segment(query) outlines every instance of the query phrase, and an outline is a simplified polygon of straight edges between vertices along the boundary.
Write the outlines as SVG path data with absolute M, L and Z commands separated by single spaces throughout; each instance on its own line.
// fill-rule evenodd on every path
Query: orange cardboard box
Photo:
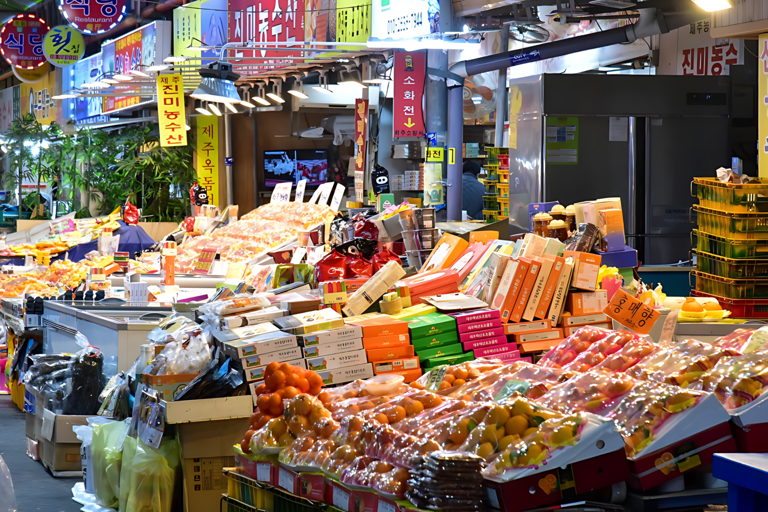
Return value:
M 569 294 L 566 300 L 566 305 L 565 310 L 571 313 L 574 317 L 578 316 L 602 313 L 608 304 L 607 291 L 603 290 L 599 290 L 594 292 L 573 292 Z
M 410 383 L 415 381 L 419 379 L 422 375 L 422 368 L 415 369 L 402 371 L 393 372 L 404 376 L 404 383 Z
M 377 349 L 388 349 L 396 347 L 400 347 L 410 345 L 410 338 L 408 334 L 397 334 L 399 335 L 385 336 L 380 336 L 368 338 L 363 338 L 363 345 L 366 350 Z
M 421 269 L 420 273 L 443 269 L 450 267 L 466 249 L 470 245 L 467 241 L 454 235 L 448 233 L 444 233 L 433 250 Z
M 373 363 L 374 369 L 374 374 L 378 375 L 382 374 L 398 372 L 417 369 L 420 369 L 420 361 L 418 356 L 413 356 L 413 357 L 393 359 Z
M 596 290 L 598 274 L 601 263 L 601 256 L 596 254 L 576 251 L 565 251 L 565 257 L 574 257 L 574 270 L 571 285 L 575 288 L 590 291 Z
M 362 327 L 364 339 L 380 336 L 391 336 L 403 334 L 408 336 L 408 322 L 393 319 L 387 315 L 378 315 L 378 316 L 360 319 L 355 319 L 347 320 L 346 324 L 358 325 Z
M 522 316 L 527 304 L 535 282 L 540 269 L 540 264 L 535 261 L 531 261 L 530 267 L 525 276 L 520 292 L 517 297 L 515 304 L 509 319 L 510 322 L 521 322 Z M 502 310 L 502 318 L 504 313 Z
M 551 349 L 559 344 L 563 340 L 561 339 L 546 340 L 538 341 L 534 341 L 521 344 L 518 344 L 518 347 L 521 353 L 532 353 L 539 352 Z
M 563 333 L 566 338 L 571 335 L 587 325 L 576 325 L 572 326 L 563 327 Z M 603 323 L 586 324 L 590 327 L 593 327 L 607 329 L 612 329 L 612 322 L 601 322 Z
M 512 335 L 513 341 L 519 344 L 533 342 L 557 339 L 563 339 L 563 331 L 559 328 L 540 331 L 515 334 Z
M 366 350 L 367 354 L 368 362 L 375 362 L 393 359 L 409 357 L 413 357 L 415 353 L 413 345 L 402 346 L 389 348 L 371 349 Z

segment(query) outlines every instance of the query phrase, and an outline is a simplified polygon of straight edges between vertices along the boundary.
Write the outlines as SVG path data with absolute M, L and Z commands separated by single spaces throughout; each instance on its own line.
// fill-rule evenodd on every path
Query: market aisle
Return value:
M 78 479 L 57 479 L 52 477 L 41 464 L 30 459 L 26 454 L 25 417 L 12 402 L 9 395 L 0 395 L 0 453 L 10 469 L 16 496 L 18 512 L 28 512 L 42 510 L 49 512 L 75 512 L 80 510 L 80 506 L 72 500 L 71 489 Z

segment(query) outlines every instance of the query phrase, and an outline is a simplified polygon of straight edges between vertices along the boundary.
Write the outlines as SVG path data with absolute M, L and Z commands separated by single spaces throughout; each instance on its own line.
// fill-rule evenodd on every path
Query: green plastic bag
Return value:
M 129 495 L 125 507 L 125 511 L 136 512 L 171 512 L 177 474 L 180 464 L 180 451 L 178 443 L 175 439 L 163 439 L 159 449 L 155 450 L 138 439 L 130 470 L 131 474 Z
M 137 446 L 137 439 L 130 437 L 126 437 L 123 449 L 122 465 L 120 479 L 119 512 L 128 512 L 127 503 L 131 488 L 131 481 L 133 462 Z
M 116 509 L 119 505 L 120 474 L 122 459 L 121 447 L 117 445 L 126 426 L 126 422 L 114 422 L 101 425 L 95 424 L 93 428 L 92 454 L 94 477 L 94 491 L 103 506 Z

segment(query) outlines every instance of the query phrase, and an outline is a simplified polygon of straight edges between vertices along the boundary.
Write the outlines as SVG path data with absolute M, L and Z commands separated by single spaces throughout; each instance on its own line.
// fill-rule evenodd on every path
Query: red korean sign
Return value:
M 59 0 L 59 8 L 63 16 L 71 26 L 80 32 L 87 34 L 99 34 L 107 32 L 116 27 L 125 17 L 127 6 L 126 0 Z
M 46 63 L 43 45 L 45 36 L 50 29 L 44 20 L 32 14 L 20 14 L 7 22 L 0 31 L 0 53 L 11 66 L 21 69 L 35 69 Z
M 367 149 L 368 115 L 369 101 L 362 99 L 356 99 L 355 106 L 355 131 L 354 140 L 357 146 L 357 155 L 355 159 L 355 196 L 357 202 L 363 202 L 364 180 Z
M 710 38 L 710 21 L 700 21 L 678 29 L 677 54 L 677 75 L 712 76 L 729 75 L 731 65 L 744 65 L 744 41 L 739 39 Z
M 131 69 L 137 69 L 141 63 L 143 52 L 143 33 L 147 30 L 154 30 L 154 26 L 147 25 L 141 29 L 128 34 L 114 41 L 114 73 L 129 75 Z M 141 100 L 139 96 L 107 97 L 105 112 L 127 108 L 138 104 Z M 109 58 L 108 52 L 103 53 Z
M 394 61 L 394 94 L 393 137 L 398 138 L 408 137 L 423 138 L 425 134 L 422 106 L 422 101 L 426 71 L 426 53 L 422 51 L 411 52 L 405 51 L 396 51 Z
M 230 43 L 245 43 L 251 41 L 258 45 L 266 43 L 277 42 L 304 41 L 304 14 L 303 1 L 295 0 L 229 0 L 228 8 L 229 12 L 228 39 Z M 229 56 L 244 59 L 236 62 L 236 72 L 250 71 L 257 72 L 302 62 L 302 51 L 293 51 L 291 46 L 282 45 L 273 50 L 230 50 Z M 300 44 L 293 47 L 298 48 Z

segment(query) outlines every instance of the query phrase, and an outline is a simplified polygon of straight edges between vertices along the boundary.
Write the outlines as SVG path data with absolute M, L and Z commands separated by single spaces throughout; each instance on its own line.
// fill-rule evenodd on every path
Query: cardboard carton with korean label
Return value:
M 248 382 L 260 381 L 265 379 L 264 372 L 266 368 L 269 363 L 267 364 L 245 369 L 246 378 Z M 279 361 L 282 362 L 286 362 L 291 365 L 300 367 L 306 369 L 305 359 L 297 359 L 285 361 Z
M 337 354 L 322 356 L 314 358 L 306 358 L 307 369 L 314 371 L 331 370 L 351 366 L 359 365 L 367 362 L 366 351 L 363 349 L 360 350 Z
M 58 415 L 47 409 L 43 409 L 41 431 L 38 437 L 40 452 L 40 457 L 46 467 L 53 471 L 81 471 L 81 442 L 74 433 L 72 426 L 87 425 L 88 416 Z
M 298 348 L 298 342 L 295 335 L 285 333 L 281 331 L 276 331 L 240 340 L 223 342 L 221 346 L 223 352 L 232 358 L 241 359 L 292 348 Z M 301 356 L 290 358 L 294 359 Z
M 342 341 L 358 339 L 362 337 L 363 333 L 362 328 L 357 325 L 346 325 L 345 327 L 329 330 L 314 332 L 310 334 L 303 334 L 297 336 L 299 343 L 303 348 L 339 342 Z
M 339 341 L 306 347 L 303 348 L 304 357 L 308 358 L 312 358 L 355 351 L 363 349 L 363 342 L 361 338 L 352 338 L 345 340 Z
M 575 317 L 587 315 L 601 314 L 608 303 L 607 292 L 603 290 L 599 290 L 594 292 L 570 292 L 567 298 L 565 310 Z
M 317 372 L 321 377 L 325 386 L 348 383 L 357 380 L 362 380 L 370 378 L 374 376 L 373 369 L 373 365 L 369 363 L 359 365 L 346 367 L 330 370 L 321 371 Z
M 376 375 L 401 371 L 416 369 L 420 367 L 420 361 L 418 355 L 413 357 L 396 359 L 373 363 L 373 370 Z
M 276 362 L 280 363 L 297 359 L 301 359 L 303 354 L 300 347 L 297 346 L 273 352 L 255 355 L 241 359 L 242 365 L 244 369 L 256 368 L 257 367 L 267 365 L 272 362 Z
M 574 261 L 574 268 L 571 286 L 578 289 L 592 291 L 596 290 L 598 274 L 601 263 L 601 256 L 590 253 L 575 251 L 565 251 L 565 257 L 572 257 Z

